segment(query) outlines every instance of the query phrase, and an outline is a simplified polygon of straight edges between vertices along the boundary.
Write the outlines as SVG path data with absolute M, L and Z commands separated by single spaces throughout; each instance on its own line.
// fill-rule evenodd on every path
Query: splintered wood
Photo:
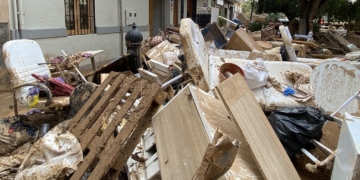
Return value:
M 159 103 L 152 102 L 163 102 L 158 97 L 161 92 L 159 85 L 145 80 L 139 80 L 135 77 L 129 76 L 122 74 L 112 72 L 96 90 L 84 106 L 78 112 L 71 122 L 69 129 L 78 139 L 81 145 L 84 155 L 84 160 L 79 166 L 77 170 L 70 179 L 75 180 L 81 179 L 86 171 L 91 173 L 88 179 L 101 179 L 106 175 L 112 179 L 116 177 L 121 170 L 145 131 L 151 123 L 152 111 Z M 126 120 L 125 124 L 121 129 L 119 133 L 116 133 L 117 127 Z M 104 130 L 104 123 L 115 114 Z M 106 90 L 109 84 L 110 88 Z M 138 103 L 134 102 L 141 101 Z
M 216 88 L 220 95 L 232 119 L 239 130 L 244 136 L 249 145 L 252 152 L 261 172 L 263 173 L 265 179 L 274 180 L 290 180 L 300 179 L 298 174 L 275 133 L 264 114 L 242 75 L 236 74 L 219 85 Z

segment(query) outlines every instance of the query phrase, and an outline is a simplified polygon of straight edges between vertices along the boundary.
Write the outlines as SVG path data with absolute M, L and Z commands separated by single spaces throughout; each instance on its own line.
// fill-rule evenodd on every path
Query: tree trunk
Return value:
M 315 0 L 311 1 L 305 0 L 300 0 L 301 10 L 300 20 L 299 25 L 299 34 L 306 34 L 310 31 L 313 31 L 313 20 L 315 17 L 320 8 L 325 4 L 327 0 Z
M 300 4 L 301 12 L 299 22 L 299 34 L 305 35 L 306 33 L 307 35 L 308 21 L 308 14 L 310 6 L 309 7 L 309 2 L 306 0 L 300 0 Z
M 252 16 L 254 8 L 255 2 L 255 0 L 252 0 L 251 8 L 250 21 L 252 20 Z

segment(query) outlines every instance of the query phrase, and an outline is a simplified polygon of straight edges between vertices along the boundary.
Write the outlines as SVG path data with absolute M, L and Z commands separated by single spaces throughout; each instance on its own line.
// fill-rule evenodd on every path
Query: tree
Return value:
M 299 5 L 298 1 L 294 0 L 258 0 L 257 11 L 257 13 L 261 14 L 262 13 L 278 13 L 280 12 L 284 14 L 289 20 L 290 21 L 300 15 L 300 8 L 299 10 L 300 5 Z
M 250 20 L 252 20 L 252 16 L 255 6 L 255 0 L 252 0 L 251 7 Z
M 334 19 L 340 21 L 347 22 L 348 27 L 347 28 L 348 32 L 352 29 L 352 25 L 356 24 L 360 24 L 360 0 L 355 1 L 341 0 L 329 0 L 329 1 L 326 6 L 325 11 L 327 14 L 329 18 Z
M 274 13 L 281 12 L 285 14 L 290 21 L 296 17 L 300 17 L 299 28 L 299 33 L 302 34 L 308 34 L 306 33 L 310 31 L 308 30 L 313 30 L 313 23 L 312 21 L 315 17 L 318 12 L 325 4 L 328 0 L 259 0 L 257 12 L 260 13 Z
M 302 34 L 307 34 L 307 32 L 312 31 L 313 31 L 313 21 L 316 15 L 323 6 L 324 8 L 325 3 L 329 0 L 299 0 L 300 4 L 301 11 L 300 15 L 299 28 L 299 33 Z

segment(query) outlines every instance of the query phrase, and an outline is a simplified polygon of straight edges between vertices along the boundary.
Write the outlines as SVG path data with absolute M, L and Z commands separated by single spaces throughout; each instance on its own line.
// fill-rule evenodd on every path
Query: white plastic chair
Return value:
M 17 104 L 26 105 L 27 103 L 27 97 L 30 86 L 37 86 L 47 94 L 47 99 L 45 102 L 45 106 L 49 106 L 54 103 L 59 104 L 52 96 L 50 90 L 44 85 L 40 83 L 37 83 L 35 78 L 30 74 L 45 75 L 51 76 L 48 66 L 46 64 L 38 65 L 38 63 L 46 63 L 41 49 L 37 42 L 31 40 L 23 39 L 21 40 L 13 40 L 6 42 L 3 46 L 3 53 L 5 61 L 6 66 L 11 80 L 12 91 L 14 92 L 14 107 L 15 115 L 18 115 L 17 108 Z M 44 103 L 44 101 L 39 101 L 39 104 Z M 64 104 L 62 102 L 60 104 Z

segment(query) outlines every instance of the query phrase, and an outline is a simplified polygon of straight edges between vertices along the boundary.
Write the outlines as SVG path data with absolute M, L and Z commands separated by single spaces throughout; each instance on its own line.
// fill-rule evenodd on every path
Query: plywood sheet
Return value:
M 222 101 L 211 96 L 203 91 L 199 89 L 194 86 L 190 86 L 191 93 L 205 128 L 210 139 L 212 139 L 214 135 L 217 128 L 224 134 L 222 135 L 229 137 L 232 142 L 236 139 L 240 141 L 240 146 L 233 164 L 229 170 L 225 175 L 226 178 L 231 180 L 240 179 L 264 179 L 251 153 L 250 148 L 245 139 L 245 138 L 238 130 L 235 126 L 234 122 L 230 120 L 230 117 Z
M 254 40 L 246 31 L 241 28 L 239 28 L 233 35 L 230 39 L 228 43 L 224 48 L 225 49 L 231 50 L 248 51 L 252 51 L 255 49 L 260 52 L 264 52 L 264 51 Z
M 193 80 L 198 87 L 205 91 L 209 91 L 209 78 L 208 80 L 209 73 L 208 50 L 201 32 L 196 25 L 190 18 L 186 18 L 181 20 L 180 35 L 186 62 L 188 68 Z
M 216 88 L 225 104 L 226 107 L 237 128 L 242 132 L 247 141 L 259 167 L 265 178 L 271 180 L 288 180 L 290 179 L 295 180 L 300 178 L 289 158 L 275 133 L 257 102 L 251 91 L 247 85 L 245 80 L 241 75 L 237 74 L 218 85 Z
M 153 117 L 153 125 L 159 161 L 160 162 L 161 174 L 162 179 L 182 180 L 187 179 L 191 179 L 200 165 L 207 146 L 210 141 L 201 121 L 193 100 L 190 95 L 190 90 L 187 87 L 176 96 L 159 112 Z
M 174 45 L 169 42 L 170 41 L 165 40 L 164 41 L 154 47 L 148 51 L 147 51 L 145 55 L 150 59 L 151 59 L 164 63 L 162 56 L 163 53 L 166 52 L 173 52 L 178 54 L 179 53 L 179 49 Z

